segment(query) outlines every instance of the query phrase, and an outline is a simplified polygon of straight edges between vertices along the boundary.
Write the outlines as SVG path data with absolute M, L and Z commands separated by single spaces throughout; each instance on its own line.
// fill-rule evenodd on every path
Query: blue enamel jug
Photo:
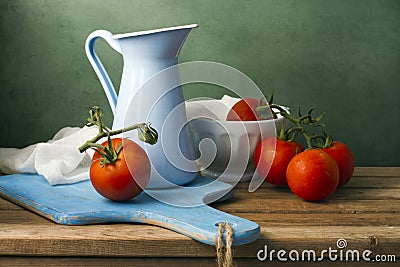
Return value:
M 115 35 L 105 30 L 97 30 L 91 33 L 87 38 L 85 46 L 86 54 L 103 87 L 113 112 L 114 117 L 112 129 L 120 129 L 135 123 L 149 122 L 159 132 L 159 141 L 153 146 L 144 143 L 139 140 L 135 131 L 124 133 L 124 137 L 128 137 L 142 146 L 148 154 L 152 167 L 150 180 L 148 188 L 163 188 L 185 184 L 193 180 L 197 174 L 197 170 L 191 138 L 187 124 L 186 112 L 177 64 L 180 51 L 191 29 L 198 26 L 195 24 Z M 103 38 L 113 49 L 123 56 L 123 71 L 118 96 L 107 73 L 95 51 L 95 43 L 99 37 Z

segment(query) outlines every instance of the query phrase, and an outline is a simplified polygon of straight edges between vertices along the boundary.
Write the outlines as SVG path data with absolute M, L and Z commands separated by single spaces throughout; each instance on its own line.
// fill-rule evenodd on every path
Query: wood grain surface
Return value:
M 211 205 L 223 211 L 257 222 L 261 227 L 261 237 L 251 244 L 234 247 L 234 261 L 237 266 L 280 265 L 278 259 L 262 261 L 257 260 L 257 253 L 266 246 L 270 250 L 296 250 L 300 252 L 304 250 L 314 250 L 318 253 L 329 248 L 337 249 L 336 243 L 338 239 L 346 239 L 348 250 L 371 250 L 374 255 L 396 255 L 398 264 L 400 253 L 400 168 L 372 167 L 357 167 L 350 183 L 326 200 L 318 203 L 306 202 L 296 197 L 287 188 L 280 188 L 265 184 L 254 193 L 247 192 L 248 182 L 237 185 L 233 199 Z M 203 244 L 164 228 L 140 224 L 105 224 L 82 226 L 67 226 L 59 225 L 3 199 L 0 199 L 0 266 L 31 265 L 68 266 L 76 265 L 99 266 L 111 266 L 119 263 L 134 266 L 176 265 L 189 266 L 215 266 L 215 247 Z M 339 266 L 341 261 L 332 261 L 325 257 L 324 264 Z M 302 265 L 316 266 L 318 262 L 302 262 Z M 363 266 L 372 266 L 372 262 L 364 262 Z M 287 262 L 288 267 L 297 262 Z M 396 263 L 387 262 L 388 267 Z

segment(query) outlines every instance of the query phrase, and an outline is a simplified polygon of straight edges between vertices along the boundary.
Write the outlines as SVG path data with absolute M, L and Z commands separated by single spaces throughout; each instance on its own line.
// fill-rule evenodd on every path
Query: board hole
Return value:
M 218 227 L 220 223 L 224 223 L 223 224 L 227 223 L 233 228 L 237 225 L 235 223 L 227 222 L 218 222 L 214 224 L 216 225 L 214 226 Z

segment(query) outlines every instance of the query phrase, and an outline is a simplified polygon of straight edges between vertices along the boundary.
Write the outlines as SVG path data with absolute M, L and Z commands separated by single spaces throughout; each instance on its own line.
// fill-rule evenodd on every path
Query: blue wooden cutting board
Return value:
M 136 198 L 127 202 L 113 202 L 102 197 L 93 188 L 89 180 L 69 185 L 63 185 L 51 186 L 41 175 L 23 174 L 13 174 L 15 175 L 0 176 L 0 196 L 26 208 L 60 224 L 69 225 L 80 225 L 104 223 L 128 222 L 145 223 L 160 226 L 178 232 L 208 245 L 216 245 L 219 222 L 227 222 L 231 224 L 233 231 L 233 245 L 236 246 L 252 242 L 258 238 L 260 233 L 260 227 L 257 223 L 212 208 L 204 204 L 193 207 L 182 207 L 161 202 L 143 192 Z M 179 189 L 164 189 L 158 192 L 160 196 L 174 197 L 183 203 L 191 201 L 193 197 L 209 198 L 218 193 L 226 193 L 223 199 L 231 197 L 233 193 L 232 186 L 228 184 L 203 177 L 198 177 L 187 186 L 196 188 L 196 196 L 188 194 L 180 194 Z

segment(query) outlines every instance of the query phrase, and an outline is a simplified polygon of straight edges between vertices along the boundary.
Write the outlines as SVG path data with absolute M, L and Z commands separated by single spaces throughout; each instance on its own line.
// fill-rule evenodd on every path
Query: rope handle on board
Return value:
M 232 248 L 233 238 L 233 232 L 232 228 L 230 224 L 225 222 L 220 222 L 218 225 L 218 232 L 216 249 L 217 253 L 217 257 L 218 267 L 230 267 L 232 266 L 233 254 Z M 224 247 L 223 240 L 223 234 L 225 231 L 226 239 L 226 243 Z

